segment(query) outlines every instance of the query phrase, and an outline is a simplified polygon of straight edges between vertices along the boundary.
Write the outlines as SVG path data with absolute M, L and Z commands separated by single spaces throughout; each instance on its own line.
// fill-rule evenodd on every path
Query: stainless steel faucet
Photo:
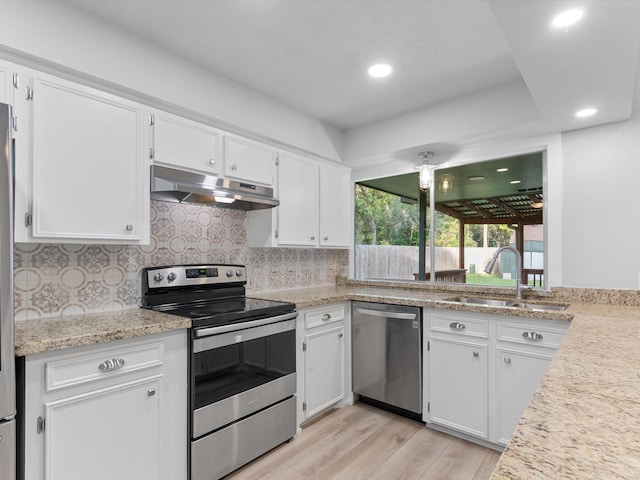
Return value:
M 522 300 L 521 291 L 521 273 L 522 261 L 521 256 L 518 250 L 512 246 L 508 245 L 500 248 L 496 251 L 490 261 L 484 269 L 484 273 L 490 274 L 494 267 L 500 253 L 505 250 L 509 250 L 515 254 L 517 263 L 516 268 L 516 281 L 515 300 Z

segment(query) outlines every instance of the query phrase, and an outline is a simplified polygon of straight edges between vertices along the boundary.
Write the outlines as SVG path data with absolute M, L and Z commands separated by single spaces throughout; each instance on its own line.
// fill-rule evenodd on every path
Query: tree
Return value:
M 355 219 L 356 227 L 356 243 L 360 244 L 383 245 L 418 245 L 419 231 L 419 209 L 417 204 L 401 203 L 401 197 L 360 185 L 356 185 Z
M 383 245 L 397 245 L 418 246 L 419 232 L 419 205 L 402 203 L 401 197 L 375 189 L 356 184 L 355 219 L 356 227 L 355 232 L 357 244 Z M 453 217 L 436 211 L 435 245 L 439 247 L 457 247 L 459 243 L 459 221 Z M 512 231 L 507 224 L 488 224 L 488 246 L 497 247 L 508 245 L 512 237 Z M 482 246 L 484 231 L 483 224 L 468 224 L 465 229 L 464 247 L 471 247 Z M 426 233 L 428 238 L 429 232 L 429 217 L 427 217 Z

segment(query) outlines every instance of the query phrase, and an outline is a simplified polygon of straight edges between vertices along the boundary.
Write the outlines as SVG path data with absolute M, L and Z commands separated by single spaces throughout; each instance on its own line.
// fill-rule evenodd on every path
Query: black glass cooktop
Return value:
M 292 312 L 296 309 L 294 303 L 280 302 L 249 297 L 240 297 L 221 300 L 196 302 L 185 304 L 175 304 L 157 305 L 152 309 L 166 313 L 184 317 L 191 318 L 193 327 L 215 326 L 219 325 L 243 322 Z

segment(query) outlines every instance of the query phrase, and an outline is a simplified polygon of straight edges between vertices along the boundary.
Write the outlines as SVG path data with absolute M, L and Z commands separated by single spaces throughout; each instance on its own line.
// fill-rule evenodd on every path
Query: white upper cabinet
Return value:
M 16 192 L 27 191 L 29 211 L 16 211 L 16 240 L 59 243 L 100 243 L 143 244 L 149 242 L 149 181 L 147 153 L 146 116 L 141 105 L 94 89 L 42 74 L 37 74 L 31 80 L 28 92 L 30 134 L 27 178 L 16 178 Z
M 167 166 L 182 167 L 200 172 L 218 175 L 222 172 L 221 136 L 219 131 L 211 127 L 163 112 L 156 112 L 151 115 L 152 133 L 152 152 L 153 162 Z
M 350 171 L 343 168 L 321 165 L 320 170 L 319 198 L 320 246 L 325 247 L 348 247 L 351 243 L 350 239 L 353 224 L 351 220 L 353 210 L 352 201 L 352 189 L 350 179 Z
M 13 73 L 8 65 L 0 64 L 0 103 L 11 104 L 13 99 L 12 93 L 13 87 Z
M 274 176 L 277 153 L 272 147 L 241 137 L 230 135 L 225 135 L 223 139 L 224 170 L 225 176 L 253 183 L 272 186 L 274 182 Z
M 281 152 L 279 156 L 277 179 L 277 195 L 280 205 L 271 211 L 251 211 L 247 213 L 248 223 L 248 238 L 250 247 L 337 247 L 348 248 L 350 244 L 351 216 L 352 208 L 350 182 L 350 172 L 347 168 L 330 166 L 310 159 L 287 153 Z
M 318 183 L 319 169 L 316 163 L 306 159 L 286 154 L 280 154 L 278 170 L 278 198 L 280 202 L 277 213 L 278 219 L 278 240 L 280 245 L 314 246 L 318 245 Z

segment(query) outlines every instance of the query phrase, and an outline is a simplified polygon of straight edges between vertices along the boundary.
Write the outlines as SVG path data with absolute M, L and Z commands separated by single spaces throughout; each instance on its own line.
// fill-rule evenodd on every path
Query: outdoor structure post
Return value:
M 459 223 L 459 260 L 458 269 L 464 269 L 465 261 L 464 237 L 465 231 L 465 223 L 460 218 Z
M 519 275 L 522 279 L 522 270 L 524 266 L 524 225 L 520 222 L 518 222 L 516 230 L 516 248 L 520 254 L 521 262 L 523 262 L 519 265 L 517 265 L 517 269 L 516 275 Z
M 419 248 L 418 263 L 419 261 L 418 270 L 418 280 L 422 281 L 426 280 L 425 264 L 426 256 L 425 252 L 426 242 L 426 219 L 427 199 L 426 192 L 420 190 L 419 197 Z

